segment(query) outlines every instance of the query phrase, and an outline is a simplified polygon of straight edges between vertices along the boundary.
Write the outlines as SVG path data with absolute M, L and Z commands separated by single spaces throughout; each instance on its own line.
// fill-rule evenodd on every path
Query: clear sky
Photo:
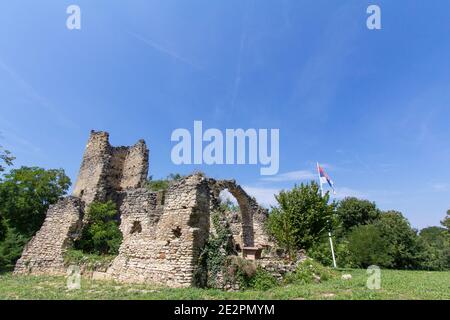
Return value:
M 90 129 L 109 131 L 112 145 L 130 145 L 143 137 L 150 148 L 150 174 L 159 179 L 173 172 L 187 173 L 199 169 L 216 178 L 234 178 L 266 205 L 273 203 L 273 193 L 315 177 L 315 161 L 322 162 L 335 183 L 339 197 L 351 195 L 376 201 L 380 208 L 401 210 L 416 228 L 437 225 L 450 207 L 450 1 L 398 0 L 394 1 L 366 0 L 189 0 L 131 1 L 92 0 L 16 0 L 1 2 L 0 10 L 0 144 L 10 149 L 17 158 L 15 166 L 34 165 L 49 168 L 64 168 L 74 183 Z M 175 166 L 171 160 L 171 132 L 177 128 L 193 129 L 193 120 L 202 120 L 204 128 L 280 128 L 280 170 L 277 176 L 261 177 L 258 165 Z M 370 31 L 366 26 L 368 4 L 378 4 L 382 11 L 382 30 Z M 66 9 L 72 3 L 81 7 L 81 30 L 68 30 Z

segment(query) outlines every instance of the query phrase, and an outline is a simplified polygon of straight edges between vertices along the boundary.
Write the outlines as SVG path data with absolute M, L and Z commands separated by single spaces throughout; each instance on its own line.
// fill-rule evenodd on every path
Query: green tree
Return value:
M 16 262 L 20 258 L 24 245 L 29 241 L 29 237 L 25 237 L 12 228 L 8 228 L 4 240 L 0 244 L 0 272 L 8 272 L 13 270 Z
M 422 251 L 421 262 L 421 269 L 434 270 L 444 270 L 450 268 L 450 243 L 448 240 L 447 233 L 448 231 L 444 228 L 435 226 L 433 227 L 429 227 L 421 230 L 419 234 L 419 246 Z
M 386 248 L 387 252 L 392 258 L 392 267 L 398 269 L 415 269 L 419 267 L 420 263 L 420 255 L 421 249 L 419 245 L 417 231 L 411 228 L 410 224 L 406 218 L 399 211 L 388 211 L 382 213 L 377 221 L 374 222 L 374 226 L 379 229 L 383 238 L 389 243 L 389 247 Z
M 278 203 L 277 207 L 272 208 L 268 221 L 268 229 L 282 247 L 283 246 L 291 255 L 295 249 L 309 249 L 316 241 L 320 240 L 321 235 L 328 230 L 334 212 L 335 204 L 329 204 L 329 196 L 328 192 L 323 198 L 321 195 L 319 185 L 313 181 L 307 184 L 296 185 L 292 190 L 286 191 L 282 191 L 275 197 Z
M 3 172 L 5 169 L 4 165 L 9 166 L 10 166 L 13 164 L 13 160 L 15 159 L 11 154 L 11 152 L 5 149 L 0 145 L 0 172 Z
M 450 209 L 449 211 L 448 209 L 447 214 L 443 221 L 441 221 L 441 225 L 447 229 L 447 231 L 450 231 Z
M 367 200 L 363 200 L 353 197 L 349 197 L 339 202 L 337 207 L 336 212 L 341 228 L 339 233 L 344 234 L 348 233 L 353 227 L 360 225 L 370 224 L 378 219 L 380 215 L 379 209 L 377 209 L 376 204 Z
M 105 202 L 107 203 L 94 202 L 90 205 L 87 211 L 87 222 L 82 232 L 81 238 L 74 244 L 75 248 L 80 249 L 84 252 L 98 254 L 117 254 L 122 240 L 122 234 L 119 228 L 117 218 L 117 211 L 115 203 L 111 201 Z
M 348 236 L 348 246 L 353 263 L 359 267 L 366 268 L 371 265 L 377 265 L 381 267 L 389 267 L 393 266 L 393 258 L 390 254 L 391 250 L 389 249 L 390 245 L 388 241 L 383 235 L 382 231 L 376 226 L 372 224 L 368 225 L 360 225 L 352 229 Z
M 46 212 L 51 204 L 56 203 L 61 196 L 65 195 L 70 185 L 70 179 L 65 175 L 64 170 L 60 169 L 56 170 L 47 170 L 36 167 L 22 167 L 18 169 L 11 170 L 0 183 L 0 211 L 7 226 L 12 228 L 25 237 L 31 237 L 40 227 L 44 221 Z

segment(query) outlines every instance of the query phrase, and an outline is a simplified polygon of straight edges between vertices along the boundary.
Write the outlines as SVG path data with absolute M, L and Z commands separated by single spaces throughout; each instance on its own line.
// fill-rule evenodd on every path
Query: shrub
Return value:
M 269 231 L 283 249 L 287 250 L 291 258 L 295 258 L 295 252 L 299 249 L 309 249 L 328 230 L 335 206 L 333 202 L 330 206 L 328 193 L 322 197 L 317 183 L 313 181 L 308 184 L 303 184 L 296 186 L 290 191 L 282 191 L 275 197 L 278 203 L 278 207 L 273 208 L 269 216 L 267 225 Z
M 392 252 L 390 248 L 391 244 L 384 238 L 380 230 L 374 225 L 363 225 L 353 228 L 348 237 L 349 245 L 352 261 L 359 267 L 365 268 L 371 265 L 377 265 L 381 267 L 391 267 L 393 263 L 393 257 L 388 253 Z
M 295 271 L 289 274 L 285 278 L 285 283 L 300 283 L 305 284 L 309 283 L 316 282 L 326 281 L 335 277 L 336 274 L 331 268 L 325 267 L 312 259 L 309 258 L 299 263 Z
M 274 287 L 278 285 L 278 280 L 271 274 L 265 270 L 259 267 L 260 268 L 257 268 L 256 272 L 249 282 L 249 287 L 256 290 L 267 290 Z
M 225 260 L 225 262 L 223 270 L 224 282 L 230 284 L 238 284 L 240 289 L 246 289 L 251 288 L 252 280 L 255 276 L 257 272 L 257 268 L 254 262 L 244 259 L 238 256 L 228 256 Z
M 117 216 L 117 212 L 115 203 L 111 201 L 105 202 L 107 203 L 94 202 L 90 205 L 87 211 L 87 223 L 82 232 L 81 238 L 75 242 L 75 248 L 81 250 L 86 253 L 107 254 L 117 254 L 122 240 L 122 234 L 118 226 L 118 222 L 115 220 Z
M 106 270 L 115 257 L 115 255 L 104 255 L 84 253 L 83 251 L 75 249 L 70 249 L 65 252 L 64 257 L 64 261 L 66 266 L 72 265 L 72 264 L 80 266 L 84 266 L 88 270 L 97 270 L 101 268 Z
M 29 238 L 22 235 L 13 228 L 8 227 L 6 230 L 6 233 L 4 241 L 0 242 L 0 272 L 8 272 L 13 270 L 15 266 L 16 261 L 20 258 L 24 246 L 28 242 Z
M 332 255 L 328 236 L 321 241 L 315 244 L 307 253 L 308 256 L 313 259 L 325 266 L 333 266 Z M 333 242 L 337 266 L 341 268 L 351 268 L 356 267 L 352 259 L 352 257 L 347 240 L 343 238 L 341 239 L 335 239 L 334 237 Z

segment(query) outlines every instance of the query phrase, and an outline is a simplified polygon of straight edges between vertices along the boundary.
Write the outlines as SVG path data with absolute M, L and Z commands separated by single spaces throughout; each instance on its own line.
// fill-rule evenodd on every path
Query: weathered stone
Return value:
M 225 219 L 233 234 L 234 245 L 241 248 L 254 246 L 257 252 L 272 245 L 264 230 L 264 226 L 268 213 L 233 180 L 219 180 L 209 179 L 201 174 L 195 174 L 176 181 L 166 191 L 154 192 L 144 187 L 148 171 L 148 150 L 143 139 L 132 147 L 112 147 L 109 143 L 109 133 L 92 131 L 84 155 L 77 181 L 72 196 L 61 200 L 50 208 L 42 227 L 26 247 L 15 268 L 15 274 L 65 274 L 64 254 L 82 229 L 85 208 L 93 201 L 113 200 L 117 205 L 119 213 L 120 229 L 123 235 L 123 240 L 118 254 L 105 273 L 96 271 L 91 275 L 96 279 L 111 279 L 127 282 L 139 282 L 160 284 L 175 287 L 184 287 L 203 284 L 194 276 L 199 264 L 199 257 L 209 237 L 210 231 L 210 212 L 220 205 L 219 195 L 222 190 L 227 189 L 235 196 L 240 207 L 240 211 Z M 279 267 L 273 267 L 276 273 L 280 274 Z M 262 259 L 260 264 L 264 266 L 268 262 Z

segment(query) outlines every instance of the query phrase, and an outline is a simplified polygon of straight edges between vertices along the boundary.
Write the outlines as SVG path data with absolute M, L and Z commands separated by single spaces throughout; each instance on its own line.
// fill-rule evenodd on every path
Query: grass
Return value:
M 0 299 L 155 299 L 159 300 L 178 299 L 188 300 L 193 299 L 290 299 L 395 299 L 450 299 L 450 272 L 403 271 L 389 270 L 382 270 L 381 290 L 370 290 L 366 287 L 367 275 L 365 270 L 351 270 L 340 270 L 339 273 L 351 273 L 352 279 L 344 280 L 339 277 L 320 283 L 300 284 L 292 284 L 261 291 L 224 292 L 220 290 L 210 289 L 186 288 L 176 289 L 146 285 L 135 285 L 110 282 L 96 281 L 86 278 L 82 279 L 80 290 L 67 290 L 65 277 L 37 276 L 14 276 L 10 274 L 0 275 Z

